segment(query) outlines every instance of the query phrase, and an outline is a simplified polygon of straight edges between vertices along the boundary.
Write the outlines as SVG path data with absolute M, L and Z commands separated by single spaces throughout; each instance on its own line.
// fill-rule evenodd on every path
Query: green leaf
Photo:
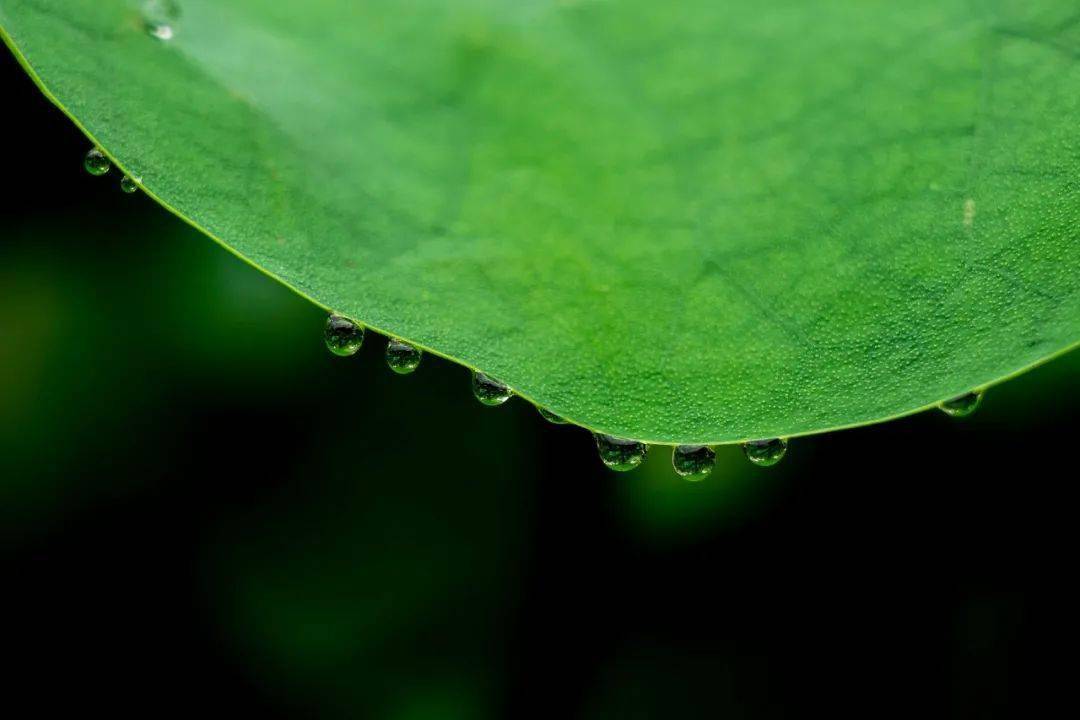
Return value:
M 155 199 L 248 261 L 320 305 L 502 379 L 524 396 L 579 424 L 612 434 L 659 442 L 723 442 L 812 432 L 895 417 L 1011 375 L 1073 346 L 1080 337 L 1080 14 L 1069 0 L 739 1 L 570 0 L 184 0 L 141 3 L 113 0 L 0 0 L 2 36 L 44 91 Z M 170 23 L 171 40 L 148 33 L 148 21 Z

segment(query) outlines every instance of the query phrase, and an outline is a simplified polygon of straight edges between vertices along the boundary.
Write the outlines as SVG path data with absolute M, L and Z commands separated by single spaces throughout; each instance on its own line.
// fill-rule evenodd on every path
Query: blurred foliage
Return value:
M 6 335 L 0 351 L 0 372 L 5 380 L 0 397 L 0 451 L 18 472 L 6 473 L 0 488 L 7 510 L 27 503 L 64 502 L 67 491 L 57 483 L 75 483 L 92 468 L 103 469 L 129 461 L 150 462 L 175 452 L 168 430 L 170 404 L 183 401 L 193 387 L 230 381 L 235 396 L 264 393 L 268 383 L 287 385 L 287 378 L 318 353 L 297 336 L 318 313 L 239 264 L 211 255 L 202 238 L 163 217 L 149 218 L 152 208 L 142 207 L 129 224 L 117 216 L 96 224 L 77 217 L 42 217 L 6 235 L 0 272 L 0 319 Z M 138 476 L 116 472 L 117 481 L 139 481 Z M 99 452 L 105 437 L 112 449 L 107 455 Z M 147 436 L 161 444 L 155 447 L 144 444 Z M 74 492 L 104 490 L 76 487 Z M 138 427 L 145 438 L 133 436 Z M 92 216 L 91 206 L 80 209 Z
M 457 400 L 467 398 L 466 374 L 458 369 L 422 367 L 416 376 L 400 379 L 379 365 L 378 353 L 368 351 L 361 359 L 382 376 L 367 372 L 364 390 L 332 380 L 323 386 L 329 410 L 319 412 L 317 439 L 281 470 L 283 485 L 251 513 L 219 524 L 207 546 L 208 583 L 222 609 L 222 632 L 232 634 L 253 660 L 252 669 L 272 693 L 287 690 L 312 698 L 323 715 L 353 716 L 357 708 L 366 708 L 378 717 L 490 717 L 502 674 L 489 661 L 505 619 L 505 604 L 513 599 L 517 562 L 524 550 L 524 496 L 532 480 L 529 469 L 516 467 L 515 457 L 528 456 L 528 441 L 517 432 L 521 419 Z
M 202 409 L 285 406 L 303 431 L 262 441 L 264 418 L 214 423 L 233 437 L 228 452 L 265 455 L 276 476 L 262 478 L 271 488 L 255 507 L 208 524 L 204 544 L 207 585 L 227 641 L 252 661 L 252 678 L 272 695 L 288 691 L 321 707 L 323 715 L 353 716 L 358 706 L 384 717 L 490 717 L 497 675 L 485 668 L 484 655 L 491 650 L 522 536 L 522 492 L 529 476 L 513 465 L 514 452 L 488 450 L 526 443 L 514 431 L 527 409 L 500 413 L 471 404 L 466 372 L 431 360 L 414 378 L 398 378 L 381 364 L 382 338 L 370 334 L 361 358 L 332 359 L 321 345 L 321 314 L 304 301 L 170 219 L 141 210 L 127 226 L 41 219 L 6 242 L 1 299 L 7 351 L 1 356 L 4 477 L 0 487 L 6 532 L 32 535 L 50 532 L 82 503 L 99 504 L 119 494 L 155 491 L 140 485 L 183 481 L 177 457 L 201 452 L 187 446 L 200 432 L 189 425 Z

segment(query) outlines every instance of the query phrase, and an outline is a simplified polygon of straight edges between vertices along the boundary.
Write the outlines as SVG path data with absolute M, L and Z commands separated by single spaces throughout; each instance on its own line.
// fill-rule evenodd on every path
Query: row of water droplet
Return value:
M 647 456 L 650 447 L 645 442 L 620 438 L 600 433 L 593 433 L 600 459 L 605 466 L 616 471 L 628 471 L 640 466 Z M 704 445 L 679 445 L 672 449 L 672 465 L 678 475 L 692 481 L 702 480 L 712 472 L 715 464 L 715 452 L 711 447 Z M 327 320 L 325 338 L 328 349 L 338 356 L 350 356 L 360 349 L 364 336 L 364 328 L 341 316 L 331 315 Z M 784 437 L 745 441 L 741 446 L 745 456 L 754 466 L 767 467 L 777 464 L 786 454 L 789 443 Z M 513 390 L 504 383 L 479 371 L 473 371 L 471 379 L 472 391 L 477 400 L 487 406 L 502 405 L 514 395 Z M 422 350 L 398 339 L 390 338 L 386 350 L 386 360 L 391 369 L 400 374 L 412 373 L 419 365 L 422 357 Z M 975 391 L 941 403 L 939 408 L 952 417 L 966 417 L 975 411 L 981 402 L 983 391 Z M 565 419 L 545 408 L 536 405 L 539 414 L 546 420 L 555 424 L 568 424 Z
M 85 154 L 83 163 L 85 170 L 90 174 L 94 176 L 101 176 L 107 174 L 111 168 L 111 164 L 108 158 L 97 148 L 93 148 Z M 138 188 L 136 181 L 126 174 L 121 177 L 120 186 L 122 191 L 129 194 L 135 192 Z
M 639 466 L 647 457 L 649 446 L 641 441 L 620 438 L 600 433 L 594 433 L 599 456 L 604 465 L 615 471 L 629 471 Z M 706 445 L 680 445 L 673 449 L 672 464 L 676 474 L 693 481 L 704 479 L 711 473 L 715 464 L 715 451 Z M 325 330 L 326 347 L 336 356 L 351 356 L 361 348 L 366 333 L 363 327 L 341 316 L 330 315 Z M 767 467 L 777 464 L 786 454 L 788 443 L 783 437 L 746 441 L 741 446 L 747 459 L 756 466 Z M 399 339 L 389 338 L 385 355 L 388 366 L 396 373 L 404 375 L 414 372 L 421 362 L 423 353 L 420 349 Z M 472 373 L 472 391 L 477 400 L 488 406 L 502 405 L 515 394 L 507 385 L 479 371 Z M 975 391 L 941 403 L 939 408 L 951 417 L 965 417 L 973 413 L 981 403 L 983 391 Z M 93 148 L 84 157 L 84 167 L 91 175 L 100 176 L 109 172 L 112 164 L 98 148 Z M 544 419 L 555 424 L 567 424 L 567 420 L 538 405 L 537 410 Z M 124 174 L 120 185 L 125 194 L 137 191 L 136 182 Z

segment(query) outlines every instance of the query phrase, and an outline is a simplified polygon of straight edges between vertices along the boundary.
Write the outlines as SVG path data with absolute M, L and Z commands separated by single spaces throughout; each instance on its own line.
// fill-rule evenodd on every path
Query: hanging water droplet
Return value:
M 981 390 L 977 390 L 940 403 L 939 408 L 944 412 L 951 417 L 963 418 L 968 416 L 975 412 L 981 404 L 985 392 Z
M 343 317 L 335 315 L 330 315 L 327 320 L 324 336 L 327 348 L 337 356 L 350 356 L 356 353 L 361 347 L 364 337 L 364 328 Z
M 180 7 L 175 0 L 143 0 L 143 22 L 147 32 L 152 36 L 163 41 L 171 40 L 175 34 L 174 26 L 180 15 Z
M 121 179 L 120 186 L 122 191 L 129 194 L 137 191 L 138 187 L 133 179 L 126 175 Z
M 536 406 L 539 413 L 544 419 L 553 424 L 567 424 L 567 420 L 541 406 Z
M 675 472 L 688 480 L 695 481 L 702 480 L 712 472 L 715 464 L 715 452 L 707 446 L 699 445 L 682 445 L 673 448 L 672 461 Z
M 758 440 L 745 442 L 742 446 L 745 455 L 753 464 L 764 467 L 775 465 L 785 456 L 788 444 L 786 440 L 778 438 Z
M 505 384 L 478 371 L 474 371 L 472 375 L 472 388 L 474 396 L 482 403 L 489 406 L 496 406 L 505 403 L 513 394 L 512 390 Z
M 601 461 L 610 469 L 621 472 L 632 470 L 641 464 L 647 455 L 648 451 L 648 445 L 639 441 L 622 439 L 607 435 L 596 433 L 594 435 Z
M 86 153 L 84 160 L 84 167 L 87 172 L 94 176 L 100 176 L 105 174 L 110 170 L 111 166 L 110 162 L 106 156 L 97 148 L 93 148 Z
M 409 374 L 416 370 L 422 360 L 422 351 L 414 346 L 399 340 L 390 338 L 386 350 L 386 360 L 389 367 L 397 374 Z

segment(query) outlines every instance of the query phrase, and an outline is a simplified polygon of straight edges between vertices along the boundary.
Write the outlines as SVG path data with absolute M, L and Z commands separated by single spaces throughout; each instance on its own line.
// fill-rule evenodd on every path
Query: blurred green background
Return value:
M 414 376 L 397 377 L 384 366 L 384 340 L 370 333 L 358 358 L 332 358 L 322 345 L 322 313 L 141 197 L 121 194 L 116 173 L 94 179 L 80 169 L 86 140 L 37 93 L 6 53 L 0 60 L 9 184 L 0 197 L 0 530 L 3 534 L 5 650 L 17 662 L 3 702 L 25 695 L 41 709 L 60 703 L 154 716 L 168 712 L 247 712 L 263 717 L 435 718 L 570 717 L 590 718 L 793 717 L 816 711 L 992 717 L 1030 716 L 1067 687 L 1071 671 L 1051 658 L 1074 625 L 1072 485 L 1075 475 L 1064 462 L 1077 428 L 1080 359 L 1075 352 L 992 391 L 975 417 L 960 422 L 932 412 L 884 425 L 793 441 L 788 458 L 774 469 L 753 468 L 735 448 L 719 448 L 716 472 L 704 483 L 688 484 L 672 474 L 666 448 L 655 448 L 644 468 L 624 476 L 603 470 L 587 432 L 547 424 L 521 400 L 488 409 L 471 399 L 466 370 L 429 356 Z

